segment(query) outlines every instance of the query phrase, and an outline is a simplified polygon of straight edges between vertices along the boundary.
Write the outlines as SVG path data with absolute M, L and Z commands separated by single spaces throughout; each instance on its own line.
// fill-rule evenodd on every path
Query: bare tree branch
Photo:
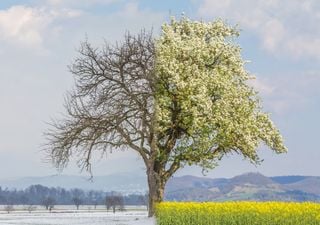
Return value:
M 81 167 L 91 171 L 90 161 L 95 150 L 106 151 L 113 148 L 131 148 L 140 154 L 146 164 L 151 153 L 150 144 L 151 126 L 154 110 L 154 47 L 152 34 L 143 31 L 137 36 L 133 36 L 127 33 L 123 43 L 112 46 L 106 44 L 102 50 L 93 47 L 86 41 L 82 43 L 79 51 L 80 55 L 69 68 L 76 78 L 76 86 L 74 91 L 69 93 L 66 99 L 67 119 L 51 123 L 53 128 L 47 132 L 49 144 L 47 149 L 52 161 L 59 169 L 66 166 L 71 156 L 76 156 Z

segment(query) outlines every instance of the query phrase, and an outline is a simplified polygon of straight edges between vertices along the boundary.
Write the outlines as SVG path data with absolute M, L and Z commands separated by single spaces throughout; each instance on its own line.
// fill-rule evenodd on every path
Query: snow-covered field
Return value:
M 155 225 L 154 218 L 147 218 L 147 211 L 137 211 L 117 212 L 114 214 L 110 212 L 67 212 L 54 212 L 50 213 L 41 211 L 42 212 L 36 211 L 29 213 L 28 212 L 16 211 L 17 212 L 5 213 L 0 213 L 0 224 L 11 225 Z

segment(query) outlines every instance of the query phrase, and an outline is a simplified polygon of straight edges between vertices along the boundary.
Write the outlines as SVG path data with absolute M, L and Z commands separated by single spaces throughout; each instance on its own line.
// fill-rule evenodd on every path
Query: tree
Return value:
M 153 216 L 155 203 L 162 201 L 166 182 L 178 169 L 186 165 L 199 165 L 205 170 L 214 168 L 224 155 L 236 152 L 253 163 L 261 162 L 256 151 L 261 142 L 268 146 L 277 153 L 287 152 L 280 133 L 269 118 L 268 114 L 263 112 L 257 93 L 248 83 L 252 76 L 245 69 L 245 61 L 241 58 L 240 47 L 233 41 L 238 34 L 237 29 L 227 25 L 220 20 L 208 23 L 190 20 L 184 17 L 180 20 L 172 19 L 170 23 L 162 25 L 162 33 L 158 38 L 154 38 L 151 33 L 143 32 L 136 36 L 126 34 L 123 42 L 115 45 L 106 44 L 102 49 L 93 47 L 88 41 L 83 42 L 79 50 L 79 54 L 70 67 L 70 71 L 76 77 L 75 90 L 69 93 L 65 104 L 67 113 L 66 118 L 54 122 L 52 128 L 47 132 L 48 142 L 48 152 L 54 164 L 59 168 L 65 168 L 71 157 L 76 156 L 79 164 L 84 169 L 91 170 L 91 158 L 95 151 L 105 152 L 111 149 L 128 149 L 136 151 L 142 158 L 146 167 L 149 191 L 149 216 Z
M 4 209 L 8 214 L 13 211 L 14 211 L 14 208 L 12 204 L 9 204 L 5 206 Z
M 51 213 L 51 211 L 54 207 L 55 203 L 55 199 L 49 196 L 47 197 L 45 197 L 42 201 L 42 205 L 47 209 L 45 210 L 49 210 Z
M 26 209 L 30 214 L 33 210 L 34 211 L 38 208 L 32 204 L 30 204 L 30 205 L 26 207 Z
M 113 201 L 112 196 L 106 196 L 105 201 L 105 205 L 108 213 L 108 210 L 112 207 Z
M 113 209 L 113 213 L 115 213 L 117 207 L 118 207 L 120 211 L 124 211 L 125 210 L 124 205 L 124 200 L 122 195 L 109 195 L 111 196 L 106 196 L 105 204 L 108 211 L 111 207 Z
M 92 198 L 92 203 L 94 206 L 95 211 L 96 209 L 98 204 L 98 200 L 95 198 L 93 200 Z
M 72 196 L 73 194 L 72 200 L 75 205 L 78 211 L 80 205 L 84 203 L 83 202 L 81 198 L 81 197 L 85 195 L 83 191 L 83 190 L 76 188 L 71 190 Z
M 82 199 L 79 197 L 73 197 L 73 199 L 72 200 L 77 209 L 78 211 L 79 209 L 79 207 L 82 203 Z

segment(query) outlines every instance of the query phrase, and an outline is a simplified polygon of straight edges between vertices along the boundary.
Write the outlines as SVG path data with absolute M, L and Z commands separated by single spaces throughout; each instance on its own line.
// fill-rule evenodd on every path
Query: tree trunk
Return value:
M 148 216 L 151 217 L 155 214 L 155 208 L 156 204 L 161 202 L 163 201 L 165 184 L 166 183 L 164 179 L 157 172 L 149 170 L 147 175 L 148 175 L 149 196 L 148 212 Z

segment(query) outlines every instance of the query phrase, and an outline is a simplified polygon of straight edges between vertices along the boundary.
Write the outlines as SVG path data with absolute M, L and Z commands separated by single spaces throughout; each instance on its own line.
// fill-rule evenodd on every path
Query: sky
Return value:
M 166 0 L 162 1 L 148 0 L 0 0 L 0 164 L 0 177 L 44 176 L 58 173 L 52 165 L 46 162 L 43 147 L 45 140 L 43 133 L 49 128 L 48 122 L 53 118 L 59 118 L 64 110 L 63 106 L 65 93 L 72 88 L 74 80 L 67 67 L 77 55 L 76 51 L 80 42 L 87 39 L 97 47 L 102 46 L 105 41 L 112 43 L 120 41 L 126 31 L 135 33 L 142 29 L 153 29 L 155 34 L 159 34 L 161 25 L 169 20 L 170 16 L 179 16 L 183 13 L 194 20 L 210 21 L 220 18 L 232 25 L 238 25 L 242 34 L 237 41 L 242 48 L 243 59 L 252 61 L 246 66 L 248 70 L 257 77 L 251 84 L 258 90 L 263 102 L 264 110 L 269 113 L 282 134 L 289 150 L 287 154 L 277 155 L 265 147 L 259 148 L 259 154 L 265 160 L 260 166 L 254 166 L 238 155 L 229 155 L 222 159 L 218 167 L 206 174 L 210 177 L 230 177 L 247 172 L 259 172 L 269 176 L 284 175 L 319 175 L 320 150 L 319 152 L 320 103 L 320 2 L 316 0 L 183 0 Z M 110 153 L 104 158 L 95 160 L 93 168 L 94 175 L 102 175 L 120 172 L 144 173 L 144 166 L 138 155 L 129 150 Z M 186 167 L 178 172 L 178 176 L 187 174 L 201 176 L 201 169 L 197 167 Z M 80 171 L 73 162 L 62 174 L 79 174 Z

